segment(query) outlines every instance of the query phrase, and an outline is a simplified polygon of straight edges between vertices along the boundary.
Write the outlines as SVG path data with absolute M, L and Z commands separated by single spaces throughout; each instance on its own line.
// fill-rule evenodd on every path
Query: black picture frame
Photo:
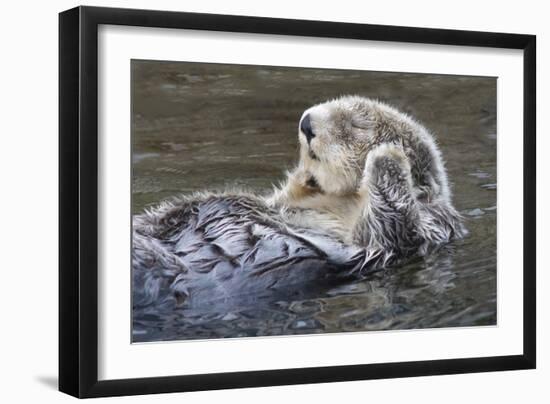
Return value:
M 77 397 L 96 397 L 314 383 L 524 369 L 533 369 L 536 365 L 536 143 L 535 133 L 536 108 L 536 36 L 527 35 L 343 23 L 175 12 L 87 7 L 77 7 L 59 14 L 59 298 L 59 390 Z M 98 28 L 99 24 L 186 29 L 399 42 L 518 49 L 523 50 L 524 68 L 523 113 L 524 127 L 523 252 L 523 351 L 522 355 L 325 367 L 304 368 L 98 381 L 98 130 Z

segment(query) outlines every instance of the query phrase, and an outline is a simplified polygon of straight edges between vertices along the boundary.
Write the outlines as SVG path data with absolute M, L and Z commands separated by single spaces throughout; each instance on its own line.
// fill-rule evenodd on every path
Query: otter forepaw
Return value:
M 362 186 L 371 188 L 374 185 L 385 188 L 390 187 L 394 187 L 399 185 L 408 187 L 412 186 L 410 165 L 407 157 L 401 147 L 391 144 L 382 144 L 368 153 L 363 173 Z
M 365 206 L 363 216 L 354 228 L 354 240 L 359 244 L 366 246 L 374 251 L 381 251 L 381 258 L 385 265 L 394 259 L 407 255 L 417 248 L 419 242 L 416 232 L 418 225 L 418 211 L 412 185 L 412 178 L 410 165 L 408 159 L 403 151 L 399 146 L 388 144 L 383 144 L 369 152 L 365 165 L 361 188 L 364 196 Z

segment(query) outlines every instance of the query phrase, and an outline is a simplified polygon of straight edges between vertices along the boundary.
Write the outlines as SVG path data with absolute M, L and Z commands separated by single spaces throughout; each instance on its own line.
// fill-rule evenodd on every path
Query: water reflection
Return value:
M 309 285 L 287 294 L 267 292 L 233 301 L 219 301 L 207 307 L 160 307 L 143 309 L 134 313 L 134 341 L 210 338 L 437 327 L 496 324 L 496 80 L 492 78 L 245 66 L 133 61 L 133 190 L 132 209 L 135 214 L 149 205 L 174 194 L 204 189 L 222 189 L 228 186 L 242 186 L 259 193 L 266 193 L 295 162 L 297 154 L 297 124 L 302 112 L 311 105 L 342 94 L 357 94 L 384 100 L 413 115 L 435 133 L 446 160 L 457 208 L 464 214 L 470 234 L 465 240 L 402 266 L 347 283 Z

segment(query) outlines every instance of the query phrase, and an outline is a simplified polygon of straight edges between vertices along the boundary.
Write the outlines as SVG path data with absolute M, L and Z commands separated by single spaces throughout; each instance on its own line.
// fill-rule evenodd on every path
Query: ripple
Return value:
M 478 208 L 476 208 L 464 212 L 465 215 L 473 217 L 478 217 L 484 215 L 485 213 L 482 209 Z
M 480 171 L 475 171 L 477 172 L 469 173 L 470 177 L 471 176 L 481 179 L 486 179 L 492 177 L 492 175 L 488 173 Z
M 135 153 L 132 155 L 132 159 L 133 163 L 138 163 L 146 159 L 156 158 L 157 157 L 161 155 L 159 153 L 147 152 L 145 153 Z

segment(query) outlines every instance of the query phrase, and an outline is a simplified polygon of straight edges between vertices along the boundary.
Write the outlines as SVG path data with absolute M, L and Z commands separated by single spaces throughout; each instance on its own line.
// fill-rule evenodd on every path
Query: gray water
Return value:
M 297 124 L 302 112 L 312 105 L 344 94 L 356 94 L 386 101 L 418 119 L 435 134 L 446 161 L 456 207 L 465 217 L 470 236 L 433 254 L 352 282 L 308 288 L 303 293 L 254 296 L 236 306 L 215 305 L 210 308 L 147 309 L 133 312 L 133 341 L 215 338 L 378 330 L 493 325 L 496 321 L 496 78 L 478 77 L 211 64 L 132 61 L 133 189 L 131 211 L 135 214 L 169 196 L 206 189 L 219 190 L 229 186 L 244 187 L 258 193 L 270 192 L 271 186 L 284 178 L 284 171 L 295 164 L 297 157 Z

